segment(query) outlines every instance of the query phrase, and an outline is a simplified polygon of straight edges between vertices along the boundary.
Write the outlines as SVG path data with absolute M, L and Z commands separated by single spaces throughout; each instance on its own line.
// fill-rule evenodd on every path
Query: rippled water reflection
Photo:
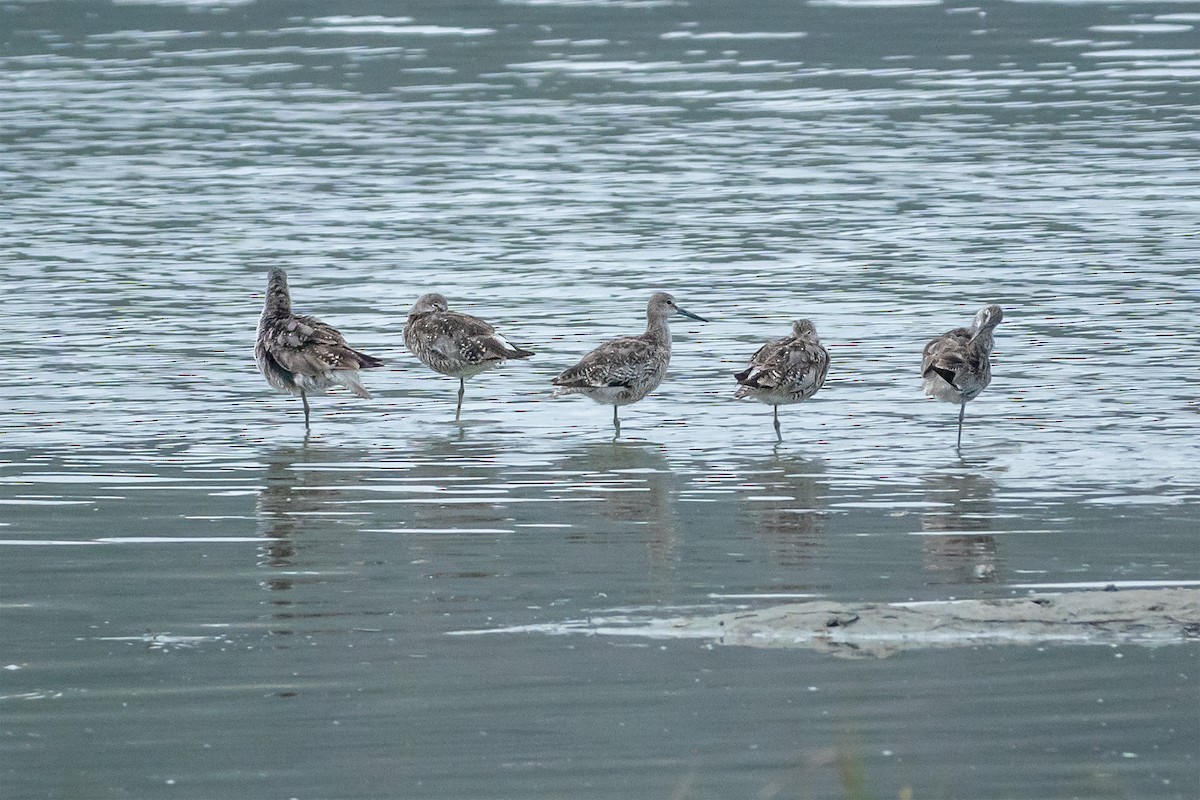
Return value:
M 446 633 L 602 617 L 716 613 L 810 596 L 876 600 L 1009 596 L 1035 586 L 1172 585 L 1196 580 L 1200 445 L 1195 366 L 1200 185 L 1195 144 L 1200 15 L 1191 3 L 693 2 L 576 2 L 267 4 L 248 0 L 124 0 L 116 3 L 0 4 L 0 199 L 9 370 L 0 375 L 0 578 L 4 587 L 3 780 L 5 797 L 160 796 L 842 797 L 861 775 L 873 797 L 1195 796 L 1195 648 L 992 648 L 907 654 L 883 661 L 834 661 L 820 654 L 525 634 L 454 638 Z M 297 308 L 337 324 L 355 345 L 392 361 L 365 376 L 376 398 L 318 397 L 307 441 L 298 402 L 268 390 L 250 356 L 267 266 L 288 268 Z M 604 338 L 641 329 L 647 295 L 660 287 L 712 322 L 678 321 L 671 375 L 650 398 L 626 410 L 614 443 L 608 410 L 581 399 L 550 400 L 548 379 Z M 427 289 L 488 320 L 538 355 L 473 379 L 457 426 L 453 380 L 429 374 L 401 348 L 403 314 Z M 813 318 L 833 358 L 828 384 L 811 402 L 783 409 L 784 443 L 776 447 L 767 406 L 733 403 L 731 373 L 797 315 Z M 990 301 L 1004 305 L 991 387 L 968 407 L 963 452 L 953 451 L 955 409 L 919 396 L 919 348 Z

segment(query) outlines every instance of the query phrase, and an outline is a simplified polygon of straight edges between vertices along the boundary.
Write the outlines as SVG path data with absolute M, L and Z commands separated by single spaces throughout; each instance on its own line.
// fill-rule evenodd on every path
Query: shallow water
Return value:
M 116 3 L 0 4 L 0 229 L 9 366 L 0 376 L 0 584 L 3 588 L 0 788 L 5 797 L 842 797 L 863 780 L 869 797 L 1194 797 L 1200 790 L 1197 647 L 995 647 L 907 653 L 883 661 L 619 638 L 452 632 L 607 618 L 712 614 L 812 595 L 847 601 L 1012 596 L 1037 587 L 1176 585 L 1200 578 L 1200 408 L 1197 404 L 1199 160 L 1195 148 L 1200 9 L 1191 3 L 679 2 L 561 2 L 268 4 L 235 0 L 124 0 Z M 376 398 L 317 397 L 307 440 L 298 401 L 269 391 L 250 353 L 268 265 L 288 268 L 297 309 L 335 323 L 355 346 L 392 361 L 363 377 Z M 649 399 L 622 411 L 622 439 L 613 442 L 608 409 L 579 398 L 549 400 L 549 379 L 605 337 L 639 330 L 655 288 L 711 322 L 677 321 L 671 375 Z M 402 319 L 417 294 L 435 289 L 538 354 L 470 381 L 461 426 L 453 422 L 454 380 L 431 375 L 402 350 Z M 811 402 L 782 410 L 784 443 L 776 445 L 767 406 L 733 403 L 731 373 L 797 316 L 812 317 L 833 357 L 828 384 Z M 991 387 L 968 406 L 962 453 L 953 448 L 955 408 L 920 397 L 920 347 L 988 302 L 1004 305 Z

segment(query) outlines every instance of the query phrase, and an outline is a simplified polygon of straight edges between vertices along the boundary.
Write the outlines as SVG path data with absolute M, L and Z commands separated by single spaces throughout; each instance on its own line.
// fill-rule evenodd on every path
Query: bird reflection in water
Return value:
M 990 533 L 995 515 L 994 507 L 995 481 L 985 473 L 988 459 L 959 459 L 951 466 L 928 475 L 924 483 L 924 496 L 931 506 L 922 516 L 922 562 L 924 571 L 939 574 L 938 582 L 955 584 L 992 583 L 997 581 L 998 558 L 995 538 Z
M 365 455 L 364 451 L 306 446 L 278 448 L 269 454 L 264 488 L 260 491 L 256 504 L 258 530 L 265 540 L 259 547 L 258 566 L 268 571 L 262 584 L 270 592 L 285 592 L 295 588 L 298 573 L 315 568 L 310 557 L 307 564 L 299 557 L 304 550 L 303 533 L 315 525 L 328 526 L 357 522 L 357 517 L 330 516 L 327 512 L 338 509 L 342 492 L 338 485 L 362 484 L 362 476 L 360 470 L 320 469 L 319 465 L 337 462 L 361 462 Z M 295 601 L 282 595 L 271 598 L 271 605 L 292 606 Z M 281 613 L 277 616 L 295 616 Z M 312 577 L 314 582 L 322 578 Z
M 432 531 L 511 528 L 513 508 L 503 501 L 516 493 L 497 444 L 486 437 L 468 431 L 470 424 L 456 424 L 453 434 L 409 442 L 398 460 L 403 465 L 402 476 L 411 485 L 417 484 L 437 488 L 439 495 L 449 500 L 456 498 L 479 499 L 494 497 L 495 502 L 401 504 L 387 509 L 387 525 L 401 530 L 410 528 Z M 442 533 L 414 534 L 407 536 L 414 557 L 424 557 L 444 551 L 447 536 Z
M 743 484 L 745 491 L 742 507 L 751 527 L 776 565 L 787 570 L 786 584 L 771 588 L 782 591 L 813 588 L 796 585 L 796 572 L 812 565 L 823 545 L 826 526 L 828 489 L 823 479 L 825 466 L 824 461 L 778 457 L 746 467 L 746 473 L 752 478 Z
M 588 503 L 588 510 L 595 508 L 603 520 L 634 526 L 645 532 L 645 541 L 651 564 L 662 566 L 678 560 L 681 532 L 677 506 L 681 480 L 665 457 L 661 445 L 643 441 L 620 440 L 589 445 L 579 454 L 562 461 L 558 465 L 564 474 L 572 475 L 572 494 L 597 499 L 597 504 Z M 592 526 L 574 535 L 576 540 L 594 537 L 599 526 Z

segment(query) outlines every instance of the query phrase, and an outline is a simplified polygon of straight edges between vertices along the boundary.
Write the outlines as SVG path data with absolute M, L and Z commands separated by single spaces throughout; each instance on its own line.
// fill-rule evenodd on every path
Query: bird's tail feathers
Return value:
M 372 396 L 360 381 L 356 370 L 343 370 L 335 373 L 340 383 L 360 398 L 370 399 Z
M 580 387 L 576 386 L 555 385 L 551 395 L 551 399 L 579 393 L 582 391 Z
M 753 367 L 751 367 L 734 376 L 738 383 L 745 387 L 752 389 L 763 388 L 773 388 L 774 381 L 770 379 L 767 372 L 763 370 L 757 370 Z M 764 385 L 763 378 L 768 376 L 768 381 Z
M 351 350 L 360 363 L 359 369 L 367 369 L 380 367 L 387 364 L 387 360 L 371 356 L 356 350 Z

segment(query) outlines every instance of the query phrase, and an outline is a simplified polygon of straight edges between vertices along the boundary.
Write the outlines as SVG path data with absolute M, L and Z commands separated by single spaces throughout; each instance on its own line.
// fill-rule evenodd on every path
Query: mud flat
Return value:
M 1200 641 L 1200 589 L 1168 588 L 1028 594 L 1018 598 L 872 603 L 844 603 L 819 600 L 709 616 L 664 618 L 594 617 L 587 620 L 460 633 L 510 632 L 577 633 L 669 639 L 710 639 L 714 644 L 777 648 L 807 648 L 847 657 L 886 657 L 905 650 L 985 645 L 1082 644 L 1131 644 L 1151 646 Z

